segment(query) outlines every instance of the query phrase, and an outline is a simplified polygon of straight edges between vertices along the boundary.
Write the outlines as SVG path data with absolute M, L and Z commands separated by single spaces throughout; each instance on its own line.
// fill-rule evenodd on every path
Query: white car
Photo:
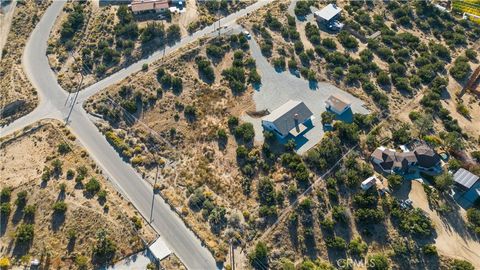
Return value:
M 241 32 L 246 36 L 247 39 L 251 39 L 251 35 L 250 35 L 249 31 L 244 30 L 244 31 Z

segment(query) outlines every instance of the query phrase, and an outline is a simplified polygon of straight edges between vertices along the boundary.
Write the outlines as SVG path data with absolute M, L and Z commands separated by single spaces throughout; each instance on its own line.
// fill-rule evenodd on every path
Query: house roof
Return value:
M 320 10 L 315 12 L 314 14 L 319 17 L 323 18 L 323 19 L 328 21 L 332 19 L 334 17 L 341 12 L 342 9 L 337 6 L 333 4 L 329 4 Z
M 422 167 L 426 168 L 430 168 L 436 166 L 440 161 L 440 156 L 431 148 L 425 145 L 421 145 L 423 146 L 415 147 L 414 152 L 417 158 L 417 164 Z
M 268 115 L 262 118 L 262 121 L 266 121 L 271 122 L 275 125 L 277 129 L 281 134 L 286 135 L 294 128 L 298 125 L 305 122 L 306 120 L 310 118 L 313 114 L 307 106 L 303 102 L 299 101 L 290 100 L 285 103 L 273 111 Z
M 168 2 L 168 0 L 135 0 L 131 2 L 131 8 L 133 12 L 139 12 L 153 10 L 160 9 L 164 9 L 169 7 Z
M 339 111 L 341 112 L 347 109 L 350 105 L 350 103 L 335 96 L 331 95 L 330 95 L 327 100 L 326 103 L 332 107 L 337 111 Z
M 460 168 L 454 175 L 453 177 L 455 182 L 460 185 L 468 189 L 469 189 L 478 181 L 480 177 L 462 168 Z
M 403 152 L 401 153 L 397 153 L 396 155 L 396 159 L 400 161 L 406 160 L 409 163 L 413 163 L 417 162 L 417 158 L 414 152 Z

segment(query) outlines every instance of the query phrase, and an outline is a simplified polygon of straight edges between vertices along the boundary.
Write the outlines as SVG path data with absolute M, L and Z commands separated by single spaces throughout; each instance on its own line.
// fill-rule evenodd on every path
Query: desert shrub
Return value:
M 322 41 L 322 45 L 327 48 L 333 50 L 337 49 L 336 48 L 336 44 L 334 40 L 335 39 L 329 38 L 324 38 Z
M 0 204 L 0 213 L 2 216 L 6 216 L 7 217 L 11 212 L 11 207 L 10 203 L 6 202 L 4 202 Z
M 478 54 L 475 50 L 471 49 L 467 49 L 465 52 L 465 56 L 470 60 L 474 60 L 476 59 Z
M 63 142 L 58 145 L 57 149 L 60 154 L 65 154 L 71 151 L 70 147 L 67 143 Z
M 18 226 L 16 230 L 15 235 L 16 242 L 21 243 L 27 243 L 33 240 L 34 236 L 34 225 L 32 224 L 25 224 L 23 223 Z
M 173 24 L 169 26 L 166 31 L 166 36 L 169 43 L 175 42 L 179 40 L 180 40 L 181 36 L 180 28 L 177 24 Z
M 223 58 L 225 52 L 224 48 L 215 44 L 209 44 L 206 49 L 206 52 L 208 56 L 212 58 L 219 59 Z
M 249 77 L 249 82 L 252 84 L 260 84 L 261 82 L 261 77 L 255 68 L 254 68 L 250 70 Z
M 358 47 L 358 41 L 348 32 L 344 30 L 342 30 L 337 36 L 337 37 L 339 41 L 345 48 L 350 49 L 357 49 Z
M 310 6 L 314 4 L 314 1 L 308 0 L 301 0 L 297 2 L 294 11 L 296 16 L 301 17 L 303 17 L 311 13 Z
M 81 4 L 75 4 L 72 12 L 68 14 L 66 21 L 62 24 L 60 31 L 60 33 L 62 40 L 67 40 L 73 37 L 73 36 L 77 30 L 81 28 L 84 23 L 84 13 L 83 8 Z
M 100 183 L 96 178 L 92 177 L 86 184 L 85 187 L 86 191 L 93 195 L 100 191 L 101 187 Z
M 355 237 L 357 238 L 352 239 L 348 245 L 348 250 L 350 254 L 358 256 L 365 254 L 368 248 L 368 245 L 359 237 Z
M 336 236 L 332 238 L 327 238 L 325 241 L 328 248 L 338 249 L 341 250 L 345 250 L 347 246 L 346 240 L 340 237 Z
M 0 193 L 0 202 L 4 202 L 9 201 L 11 197 L 12 189 L 11 187 L 3 187 Z
M 422 252 L 423 250 L 424 254 L 429 255 L 436 255 L 438 254 L 436 246 L 432 244 L 428 244 L 422 247 Z
M 254 132 L 253 125 L 250 123 L 244 123 L 236 127 L 234 132 L 237 137 L 242 139 L 245 142 L 249 142 L 253 139 L 255 134 Z
M 62 201 L 57 201 L 59 202 L 55 202 L 52 206 L 53 211 L 54 209 L 54 213 L 64 213 L 67 209 L 67 205 L 66 203 Z
M 305 33 L 310 42 L 314 45 L 319 45 L 321 41 L 320 36 L 320 32 L 317 26 L 308 22 L 305 27 Z
M 465 260 L 454 259 L 452 263 L 451 262 L 450 270 L 474 270 L 475 268 L 471 263 Z
M 463 56 L 459 56 L 454 62 L 454 65 L 450 68 L 449 72 L 452 77 L 458 80 L 463 80 L 467 78 L 470 74 L 471 73 L 471 69 L 467 58 Z
M 450 173 L 446 172 L 445 172 L 440 175 L 435 177 L 434 178 L 434 185 L 440 192 L 444 192 L 449 191 L 450 188 L 453 184 L 453 177 Z
M 387 177 L 389 187 L 394 190 L 398 189 L 401 185 L 403 180 L 402 176 L 396 174 L 392 174 Z
M 22 208 L 26 205 L 27 199 L 27 195 L 28 195 L 27 191 L 21 191 L 17 193 L 17 199 L 15 201 L 15 205 L 17 205 L 17 207 Z
M 112 131 L 107 131 L 105 134 L 107 141 L 108 141 L 112 144 L 114 148 L 118 150 L 123 151 L 128 149 L 128 145 L 119 137 Z
M 109 238 L 105 230 L 100 230 L 97 234 L 97 240 L 95 245 L 93 248 L 93 254 L 94 256 L 97 260 L 107 262 L 113 260 L 117 248 L 114 242 Z
M 252 251 L 248 256 L 249 261 L 252 266 L 256 269 L 264 269 L 269 266 L 268 265 L 268 248 L 265 243 L 261 242 L 258 242 L 255 247 Z
M 389 264 L 388 260 L 386 256 L 382 254 L 375 254 L 367 257 L 367 269 L 370 270 L 388 270 L 389 268 Z
M 381 85 L 385 86 L 390 84 L 390 78 L 387 72 L 383 71 L 380 71 L 377 77 L 377 82 L 380 86 Z
M 143 45 L 151 44 L 153 42 L 157 43 L 154 45 L 158 45 L 161 46 L 165 44 L 165 32 L 164 25 L 156 22 L 148 22 L 146 26 L 142 31 L 140 37 L 140 39 Z

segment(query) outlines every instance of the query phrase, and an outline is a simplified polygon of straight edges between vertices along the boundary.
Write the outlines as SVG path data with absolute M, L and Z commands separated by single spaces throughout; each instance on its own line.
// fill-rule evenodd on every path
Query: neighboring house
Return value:
M 417 164 L 416 164 L 420 169 L 428 171 L 432 171 L 440 167 L 441 161 L 441 159 L 439 155 L 431 148 L 425 145 L 421 145 L 421 146 L 415 148 L 414 151 L 415 155 L 417 159 Z
M 480 177 L 474 174 L 467 170 L 460 168 L 453 176 L 455 185 L 460 188 L 464 192 L 461 198 L 466 200 L 470 203 L 474 203 L 480 196 L 480 180 L 479 182 Z
M 372 176 L 368 178 L 361 183 L 361 187 L 363 190 L 367 190 L 371 188 L 374 184 L 375 185 L 377 180 L 375 176 Z
M 331 111 L 339 115 L 343 114 L 346 111 L 351 107 L 351 103 L 347 101 L 341 99 L 335 96 L 332 95 L 328 97 L 329 98 L 325 101 L 326 105 L 326 108 Z
M 422 145 L 409 152 L 403 152 L 399 153 L 392 149 L 388 149 L 382 146 L 377 148 L 371 155 L 372 162 L 376 164 L 386 173 L 398 173 L 402 174 L 407 172 L 414 166 L 421 170 L 437 172 L 441 171 L 440 164 L 440 157 L 434 150 L 427 146 Z
M 341 15 L 341 10 L 343 10 L 334 4 L 329 4 L 320 10 L 314 12 L 314 16 L 318 23 L 321 23 L 331 29 L 339 29 L 343 28 L 343 24 L 339 22 L 338 21 Z
M 290 100 L 273 111 L 268 115 L 262 118 L 262 126 L 267 130 L 273 131 L 276 135 L 282 139 L 290 135 L 296 137 L 304 132 L 308 128 L 304 125 L 309 121 L 310 121 L 313 114 L 307 106 L 301 101 L 296 101 Z
M 134 14 L 137 14 L 147 12 L 159 12 L 167 10 L 169 7 L 169 0 L 132 0 L 131 4 L 129 6 Z

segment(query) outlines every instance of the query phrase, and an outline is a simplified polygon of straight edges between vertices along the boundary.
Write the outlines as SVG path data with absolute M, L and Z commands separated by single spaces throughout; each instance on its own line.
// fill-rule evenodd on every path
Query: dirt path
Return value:
M 15 9 L 16 5 L 16 1 L 12 1 L 12 2 L 8 7 L 8 11 L 7 9 L 5 14 L 5 11 L 2 7 L 1 11 L 0 16 L 0 59 L 2 59 L 2 55 L 3 55 L 2 51 L 4 46 L 6 43 L 11 24 Z
M 449 257 L 467 260 L 473 264 L 476 268 L 480 268 L 480 255 L 478 251 L 480 250 L 480 241 L 472 239 L 465 230 L 465 223 L 463 219 L 458 217 L 460 216 L 464 218 L 465 214 L 464 210 L 460 208 L 450 215 L 456 215 L 457 219 L 452 222 L 448 222 L 449 218 L 444 218 L 440 216 L 434 211 L 429 208 L 426 194 L 421 183 L 417 181 L 412 181 L 411 192 L 410 190 L 409 198 L 413 201 L 413 205 L 420 208 L 426 212 L 432 220 L 436 229 L 437 237 L 435 240 L 437 249 L 440 254 L 445 255 Z
M 198 19 L 198 14 L 196 0 L 186 0 L 186 8 L 185 6 L 186 11 L 180 15 L 179 22 L 182 32 L 182 36 L 188 35 L 188 25 Z

